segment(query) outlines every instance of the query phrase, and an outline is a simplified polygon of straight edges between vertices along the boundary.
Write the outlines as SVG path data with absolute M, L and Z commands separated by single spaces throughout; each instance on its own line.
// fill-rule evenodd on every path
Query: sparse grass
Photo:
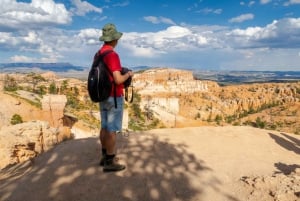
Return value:
M 40 109 L 42 108 L 42 107 L 41 103 L 39 99 L 35 98 L 35 101 L 30 100 L 22 97 L 15 92 L 17 91 L 12 91 L 14 92 L 6 92 L 6 94 L 8 94 L 16 98 L 17 98 L 21 99 L 25 101 L 31 105 L 36 107 Z
M 95 128 L 100 128 L 100 124 L 98 118 L 97 120 L 94 116 L 87 114 L 79 114 L 77 115 L 76 115 L 79 120 L 81 120 L 89 125 L 90 125 Z

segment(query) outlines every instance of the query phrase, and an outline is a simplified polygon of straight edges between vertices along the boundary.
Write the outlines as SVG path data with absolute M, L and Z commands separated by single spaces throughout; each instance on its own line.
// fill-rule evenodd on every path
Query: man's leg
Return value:
M 104 164 L 105 159 L 107 154 L 107 150 L 105 140 L 105 136 L 106 136 L 108 132 L 106 129 L 102 129 L 100 130 L 99 139 L 101 144 L 102 152 L 102 157 L 99 164 L 101 166 L 105 165 Z
M 116 154 L 116 132 L 107 132 L 105 136 L 105 143 L 107 151 L 106 159 L 105 160 L 103 170 L 105 172 L 120 171 L 125 169 L 126 167 L 116 162 L 115 156 Z
M 124 102 L 123 97 L 117 97 L 117 108 L 114 107 L 114 99 L 110 98 L 111 107 L 108 111 L 107 116 L 107 127 L 106 127 L 108 132 L 106 132 L 104 138 L 104 142 L 107 154 L 103 169 L 104 172 L 115 171 L 119 171 L 125 169 L 125 166 L 117 163 L 115 156 L 116 154 L 116 131 L 118 131 L 122 130 L 123 105 Z
M 115 154 L 116 138 L 116 132 L 107 132 L 109 131 L 105 132 L 104 141 L 105 146 L 107 155 L 113 155 Z

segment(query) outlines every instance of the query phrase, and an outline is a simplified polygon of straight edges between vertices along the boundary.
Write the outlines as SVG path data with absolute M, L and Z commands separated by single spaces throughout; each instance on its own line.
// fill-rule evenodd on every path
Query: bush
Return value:
M 261 128 L 265 128 L 266 124 L 266 122 L 261 120 L 261 118 L 259 117 L 257 117 L 255 122 L 256 126 L 256 127 Z
M 195 116 L 195 120 L 200 119 L 201 118 L 201 114 L 198 112 Z
M 66 105 L 74 109 L 80 109 L 80 103 L 78 99 L 73 95 L 68 94 L 67 97 L 67 101 Z
M 15 78 L 11 77 L 8 75 L 6 75 L 4 79 L 4 90 L 7 91 L 16 91 L 18 88 L 17 82 L 16 82 Z
M 220 123 L 223 119 L 221 115 L 216 115 L 215 120 L 219 126 Z
M 14 125 L 18 124 L 23 123 L 22 117 L 20 115 L 16 114 L 14 114 L 11 119 L 10 123 L 13 125 Z
M 54 82 L 52 82 L 49 87 L 49 94 L 57 94 L 57 90 L 56 85 Z

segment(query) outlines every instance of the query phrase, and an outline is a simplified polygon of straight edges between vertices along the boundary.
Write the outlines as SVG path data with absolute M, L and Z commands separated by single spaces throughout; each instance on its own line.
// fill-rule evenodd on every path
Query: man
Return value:
M 113 51 L 104 56 L 103 61 L 107 65 L 113 76 L 111 80 L 113 79 L 115 83 L 113 86 L 110 97 L 107 100 L 100 102 L 101 126 L 100 135 L 100 140 L 102 147 L 102 157 L 100 163 L 103 168 L 103 172 L 120 171 L 125 169 L 125 165 L 117 163 L 116 156 L 116 132 L 122 130 L 123 106 L 124 102 L 123 93 L 123 84 L 128 78 L 133 76 L 133 72 L 130 71 L 122 76 L 121 72 L 121 68 L 122 69 L 119 57 L 117 53 L 114 50 L 118 43 L 118 41 L 121 37 L 122 33 L 117 31 L 115 25 L 109 23 L 104 26 L 102 30 L 102 35 L 99 39 L 100 41 L 104 41 L 104 43 L 100 50 L 99 49 L 100 54 L 109 50 Z M 114 92 L 114 87 L 116 87 L 116 99 L 117 107 L 115 107 Z

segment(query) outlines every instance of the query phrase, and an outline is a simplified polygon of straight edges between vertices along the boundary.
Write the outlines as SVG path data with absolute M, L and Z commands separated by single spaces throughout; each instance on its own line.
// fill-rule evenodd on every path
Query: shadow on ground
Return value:
M 97 138 L 90 138 L 67 141 L 58 145 L 54 148 L 46 153 L 42 154 L 33 161 L 4 169 L 0 173 L 0 200 L 5 201 L 22 201 L 26 200 L 35 201 L 48 201 L 52 200 L 59 201 L 152 201 L 160 200 L 165 201 L 177 201 L 202 200 L 203 190 L 209 188 L 211 192 L 218 194 L 227 200 L 232 201 L 237 201 L 237 199 L 227 194 L 223 193 L 220 189 L 220 182 L 217 178 L 213 176 L 213 170 L 206 166 L 204 161 L 200 160 L 193 154 L 188 152 L 187 145 L 183 144 L 172 144 L 165 140 L 159 140 L 156 135 L 138 133 L 140 134 L 132 134 L 127 138 L 119 136 L 118 141 L 120 161 L 127 165 L 127 170 L 116 173 L 103 173 L 102 168 L 98 165 L 100 153 L 100 147 Z
M 296 153 L 296 154 L 300 154 L 300 141 L 296 138 L 295 138 L 290 135 L 286 135 L 288 134 L 281 133 L 282 137 L 274 134 L 273 133 L 269 133 L 270 137 L 274 139 L 276 143 L 283 147 L 284 148 L 290 151 L 292 151 Z
M 270 137 L 273 138 L 276 143 L 282 147 L 289 151 L 291 151 L 297 154 L 300 154 L 300 141 L 292 136 L 284 133 L 281 133 L 282 136 L 279 136 L 272 133 L 269 133 Z M 282 173 L 286 175 L 288 175 L 295 171 L 298 168 L 300 168 L 300 164 L 287 164 L 280 162 L 276 163 L 273 165 L 279 170 L 274 173 Z

